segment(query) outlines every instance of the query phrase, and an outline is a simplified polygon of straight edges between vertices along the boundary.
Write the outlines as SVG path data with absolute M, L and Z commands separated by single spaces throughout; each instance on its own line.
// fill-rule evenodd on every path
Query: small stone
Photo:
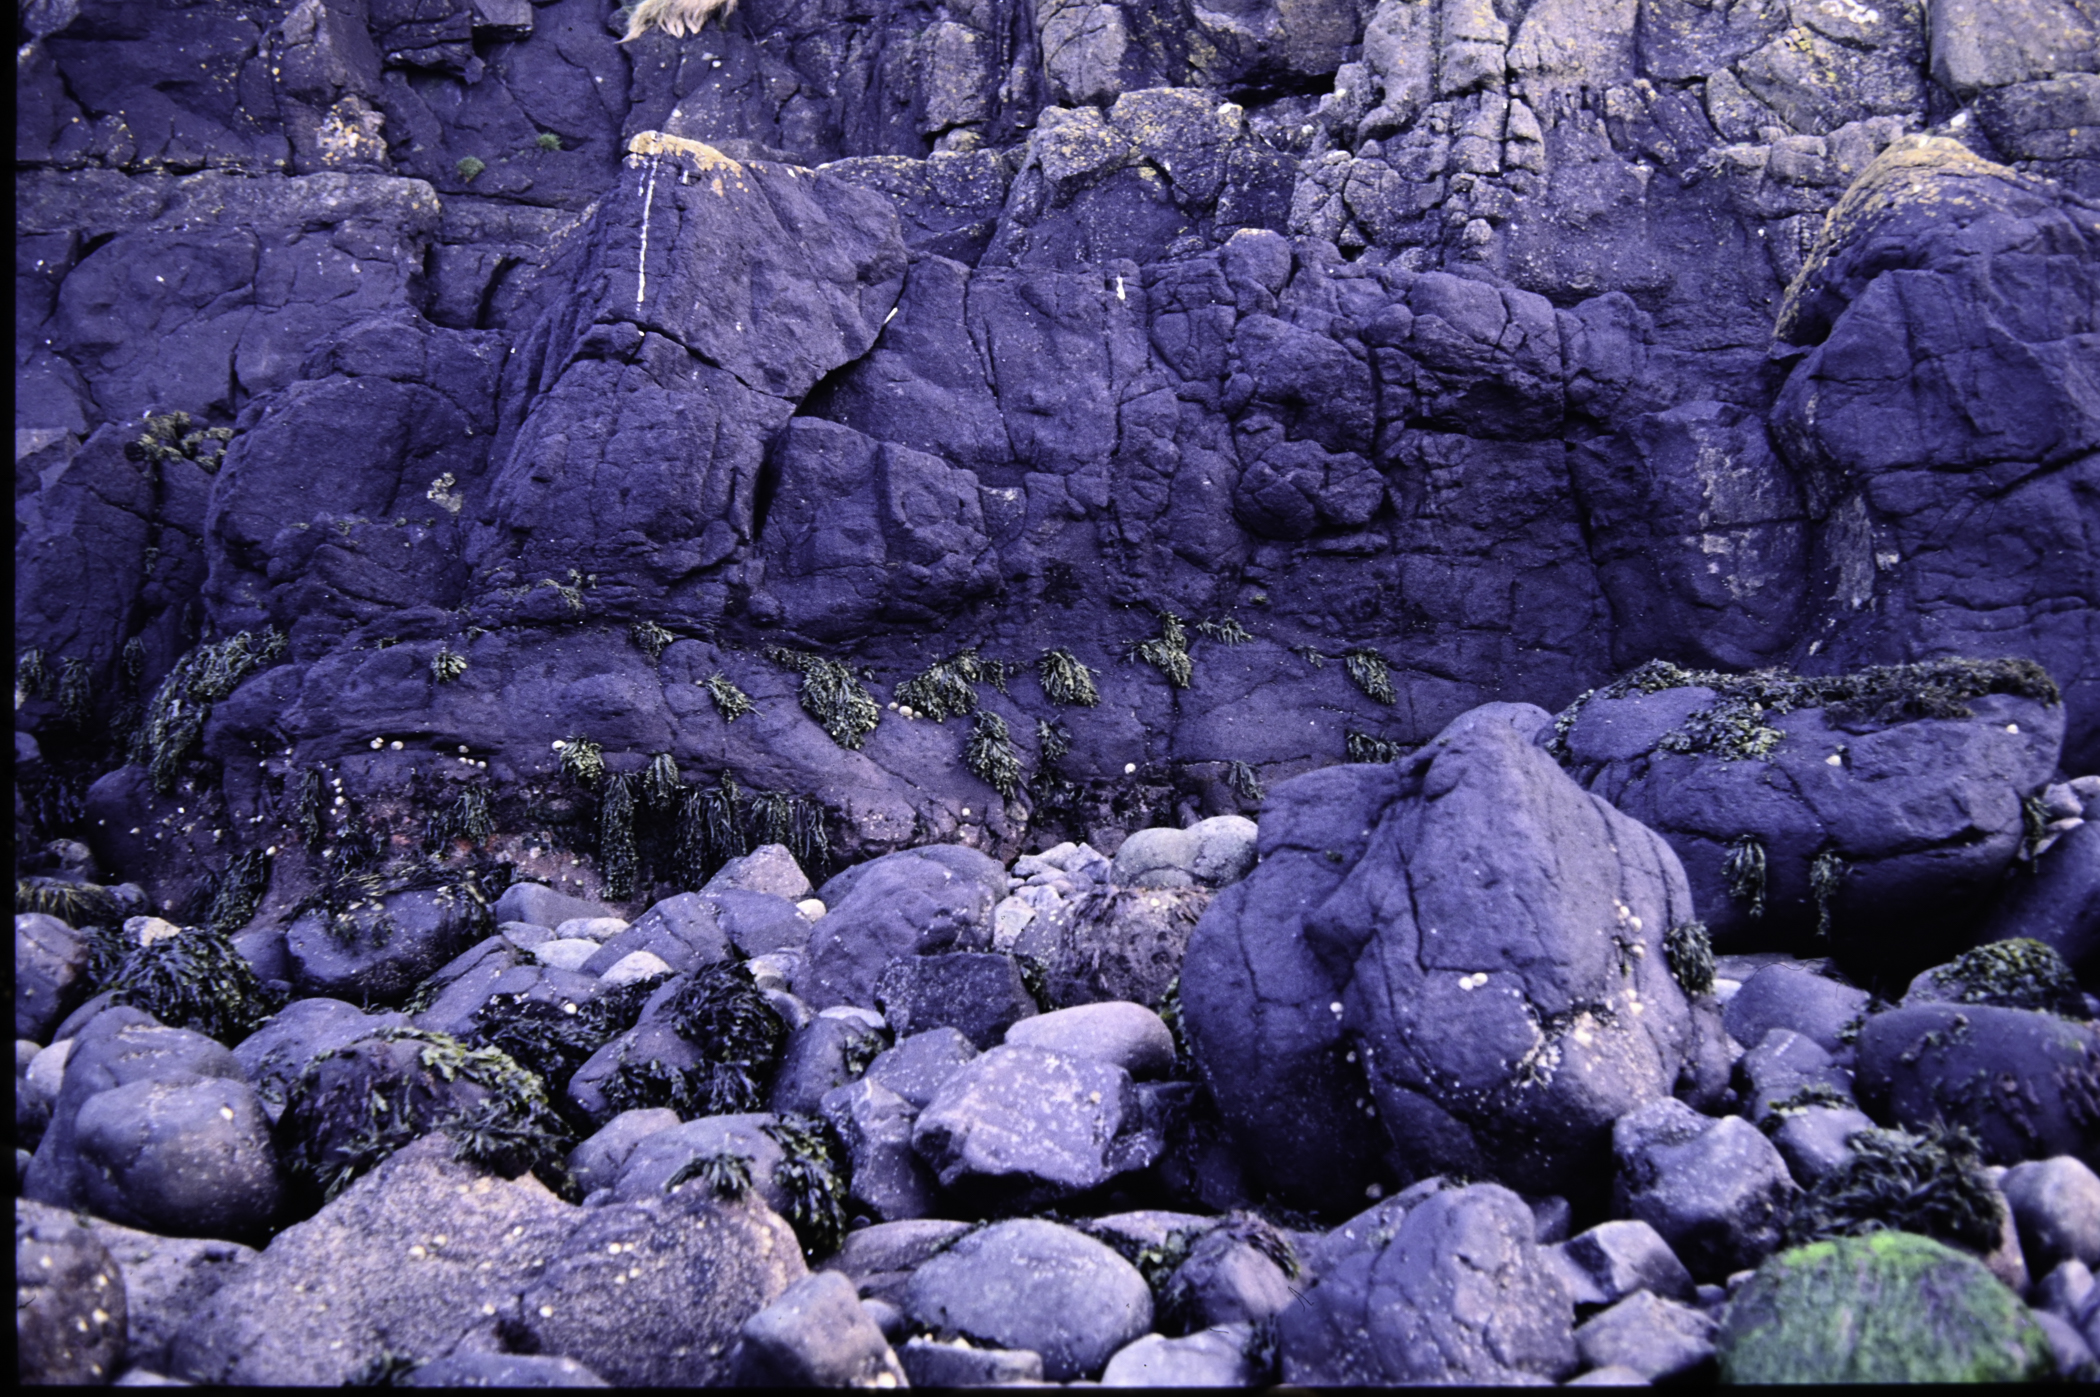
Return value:
M 600 950 L 600 943 L 588 938 L 558 937 L 543 942 L 532 948 L 532 954 L 541 964 L 576 972 Z
M 673 968 L 656 954 L 645 950 L 637 950 L 623 957 L 603 972 L 600 978 L 602 983 L 609 988 L 671 974 Z
M 1637 1292 L 1576 1327 L 1575 1338 L 1582 1359 L 1594 1368 L 1617 1367 L 1632 1369 L 1651 1383 L 1687 1374 L 1713 1359 L 1715 1322 L 1704 1312 L 1645 1291 Z
M 900 1386 L 906 1376 L 881 1329 L 862 1308 L 851 1281 L 836 1272 L 821 1271 L 798 1281 L 742 1325 L 733 1366 L 734 1380 L 741 1386 L 822 1387 Z

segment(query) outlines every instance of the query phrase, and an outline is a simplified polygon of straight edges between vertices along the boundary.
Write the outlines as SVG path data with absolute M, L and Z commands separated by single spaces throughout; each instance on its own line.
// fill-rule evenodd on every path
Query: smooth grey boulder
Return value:
M 853 1283 L 836 1272 L 820 1271 L 800 1279 L 741 1326 L 732 1367 L 733 1380 L 738 1386 L 816 1388 L 899 1386 L 906 1376 L 882 1331 L 862 1308 Z
M 1618 1165 L 1613 1194 L 1618 1211 L 1654 1227 L 1696 1280 L 1715 1281 L 1757 1264 L 1777 1247 L 1798 1192 L 1777 1149 L 1753 1126 L 1739 1117 L 1705 1118 L 1678 1101 L 1664 1099 L 1622 1118 L 1613 1129 L 1613 1146 Z
M 1034 1351 L 976 1347 L 959 1338 L 949 1343 L 913 1337 L 897 1353 L 913 1388 L 972 1388 L 1011 1384 L 1034 1384 L 1044 1380 L 1043 1357 Z
M 670 969 L 680 972 L 696 971 L 732 958 L 728 935 L 721 925 L 718 906 L 699 894 L 683 893 L 656 904 L 624 929 L 599 940 L 598 948 L 579 967 L 584 973 L 601 976 L 626 957 L 638 951 L 647 951 L 663 960 Z
M 1667 843 L 1575 784 L 1533 741 L 1551 720 L 1529 704 L 1491 704 L 1465 714 L 1405 761 L 1324 768 L 1275 787 L 1263 809 L 1260 864 L 1248 878 L 1222 891 L 1197 927 L 1182 973 L 1183 1019 L 1192 1055 L 1251 1174 L 1301 1207 L 1352 1208 L 1378 1177 L 1462 1173 L 1538 1193 L 1586 1198 L 1601 1186 L 1612 1121 L 1693 1081 L 1698 1037 L 1692 1007 L 1671 971 L 1664 937 L 1695 916 L 1681 869 Z
M 1039 1012 L 1015 958 L 1004 953 L 967 951 L 897 957 L 884 969 L 875 986 L 875 1002 L 899 1038 L 946 1026 L 958 1029 L 980 1050 L 996 1045 L 1012 1025 Z
M 987 1207 L 1022 1212 L 1086 1192 L 1127 1171 L 1144 1168 L 1158 1157 L 1165 1145 L 1128 1074 L 1111 1065 L 1025 1047 L 1000 1046 L 973 1059 L 943 1084 L 913 1124 L 913 1145 L 946 1191 Z
M 1116 885 L 1136 888 L 1221 887 L 1242 878 L 1255 865 L 1258 830 L 1255 822 L 1237 814 L 1207 818 L 1183 829 L 1161 827 L 1135 831 L 1119 847 L 1113 861 L 1113 880 Z
M 712 893 L 732 889 L 769 894 L 795 903 L 811 897 L 813 890 L 807 875 L 784 844 L 765 844 L 746 855 L 727 860 L 707 882 L 701 892 Z
M 1723 1025 L 1734 1040 L 1754 1048 L 1775 1028 L 1790 1029 L 1813 1041 L 1827 1053 L 1835 1053 L 1843 1046 L 1839 1031 L 1865 1013 L 1869 994 L 1793 964 L 1777 963 L 1756 972 L 1729 1001 L 1723 1012 Z
M 731 887 L 699 894 L 714 906 L 722 930 L 739 955 L 750 957 L 802 950 L 808 944 L 813 924 L 791 900 L 775 894 Z
M 518 1388 L 565 1387 L 607 1387 L 611 1385 L 574 1358 L 475 1351 L 455 1353 L 423 1365 L 408 1374 L 393 1379 L 393 1385 L 408 1387 L 495 1387 Z
M 821 1262 L 823 1269 L 835 1270 L 851 1279 L 864 1299 L 876 1296 L 902 1313 L 901 1294 L 914 1269 L 971 1229 L 969 1224 L 953 1220 L 926 1218 L 881 1222 L 848 1232 L 837 1253 Z
M 873 1005 L 877 980 L 895 957 L 989 949 L 992 907 L 1007 893 L 1006 870 L 982 852 L 956 845 L 932 845 L 885 855 L 848 869 L 827 881 L 817 894 L 829 910 L 811 932 L 806 969 L 797 980 L 797 991 L 819 1008 L 842 1004 Z
M 1097 1375 L 1114 1352 L 1150 1329 L 1153 1311 L 1152 1296 L 1139 1272 L 1107 1246 L 1069 1228 L 1034 1218 L 997 1223 L 966 1236 L 917 1267 L 904 1291 L 905 1308 L 913 1320 L 931 1330 L 962 1334 L 978 1345 L 1033 1351 L 1041 1355 L 1044 1377 L 1060 1382 Z
M 866 1079 L 883 1085 L 906 1099 L 916 1109 L 923 1109 L 947 1080 L 977 1055 L 977 1050 L 959 1028 L 945 1027 L 900 1037 L 894 1046 L 875 1056 L 865 1074 Z
M 1124 1001 L 1108 1001 L 1065 1008 L 1018 1021 L 1005 1031 L 1005 1043 L 1032 1047 L 1113 1064 L 1139 1080 L 1164 1076 L 1173 1069 L 1176 1053 L 1173 1036 L 1159 1015 L 1145 1006 Z
M 1705 1311 L 1641 1290 L 1585 1321 L 1575 1329 L 1576 1346 L 1584 1362 L 1594 1368 L 1612 1367 L 1630 1369 L 1652 1383 L 1688 1375 L 1714 1359 L 1716 1323 Z
M 1161 1292 L 1161 1329 L 1190 1333 L 1231 1325 L 1252 1326 L 1269 1322 L 1289 1306 L 1301 1288 L 1277 1260 L 1238 1228 L 1228 1225 L 1210 1230 L 1189 1245 L 1187 1258 L 1173 1270 Z
M 808 1273 L 793 1231 L 753 1192 L 728 1200 L 705 1188 L 686 1186 L 671 1195 L 589 1209 L 567 1235 L 543 1250 L 544 1270 L 524 1283 L 520 1306 L 523 1328 L 539 1353 L 577 1358 L 614 1386 L 717 1386 L 731 1380 L 734 1345 L 742 1325 Z
M 119 1005 L 100 1014 L 81 1032 L 66 1060 L 63 1082 L 24 1184 L 23 1195 L 61 1207 L 81 1207 L 87 1205 L 86 1172 L 76 1137 L 76 1121 L 85 1105 L 102 1092 L 139 1083 L 194 1076 L 242 1081 L 243 1073 L 233 1054 L 218 1042 L 192 1031 L 166 1027 L 139 1010 Z
M 399 1149 L 310 1218 L 286 1229 L 197 1309 L 174 1337 L 169 1375 L 208 1385 L 340 1386 L 387 1349 L 442 1358 L 499 1312 L 509 1312 L 583 1214 L 556 1198 L 529 1173 L 509 1182 L 454 1159 L 451 1140 L 434 1133 Z
M 549 928 L 557 927 L 564 921 L 581 918 L 602 918 L 614 915 L 613 910 L 600 903 L 565 894 L 543 884 L 520 881 L 509 885 L 499 897 L 491 910 L 494 923 L 521 922 Z
M 620 1112 L 575 1147 L 568 1156 L 567 1167 L 580 1192 L 586 1195 L 600 1188 L 612 1188 L 637 1147 L 648 1137 L 676 1127 L 681 1123 L 676 1112 L 666 1107 L 638 1108 Z
M 413 1017 L 413 1026 L 464 1038 L 476 1029 L 476 1014 L 495 996 L 507 995 L 557 1003 L 584 1003 L 597 995 L 603 987 L 597 979 L 575 971 L 583 957 L 562 954 L 565 948 L 581 948 L 576 941 L 556 940 L 541 943 L 532 953 L 521 951 L 507 936 L 489 936 L 434 973 L 419 989 L 422 994 L 436 993 L 428 1007 Z M 595 949 L 595 942 L 580 944 Z
M 913 1127 L 919 1113 L 907 1100 L 876 1082 L 865 1079 L 827 1092 L 819 1104 L 819 1111 L 837 1133 L 850 1161 L 849 1196 L 854 1205 L 879 1222 L 925 1217 L 936 1209 L 937 1189 L 933 1173 L 913 1148 Z
M 1764 1127 L 1777 1106 L 1793 1111 L 1810 1101 L 1832 1096 L 1842 1103 L 1851 1101 L 1851 1075 L 1835 1065 L 1829 1053 L 1813 1040 L 1790 1029 L 1773 1028 L 1737 1062 L 1735 1070 L 1744 1085 L 1744 1115 L 1754 1123 Z
M 71 1216 L 27 1207 L 18 1199 L 15 1218 L 17 1379 L 26 1385 L 107 1385 L 120 1370 L 127 1354 L 127 1290 L 122 1270 L 99 1240 Z
M 62 920 L 44 913 L 16 913 L 14 931 L 15 1037 L 45 1043 L 51 1031 L 77 1004 L 83 995 L 89 952 L 86 938 Z
M 1578 1307 L 1612 1305 L 1637 1292 L 1649 1291 L 1669 1299 L 1690 1302 L 1696 1299 L 1696 1285 L 1690 1273 L 1658 1232 L 1647 1222 L 1623 1219 L 1604 1222 L 1551 1249 L 1565 1261 L 1564 1274 Z
M 1246 1325 L 1225 1325 L 1174 1338 L 1149 1333 L 1117 1352 L 1107 1363 L 1099 1383 L 1103 1387 L 1155 1387 L 1184 1388 L 1250 1387 L 1261 1375 L 1248 1354 L 1254 1332 Z
M 83 1201 L 97 1214 L 150 1232 L 235 1239 L 264 1233 L 275 1219 L 284 1193 L 270 1119 L 247 1081 L 186 1073 L 135 1081 L 98 1093 L 82 1103 L 73 1123 Z
M 2020 1248 L 2030 1275 L 2042 1276 L 2064 1262 L 2076 1260 L 2089 1268 L 2100 1264 L 2100 1179 L 2084 1161 L 2068 1155 L 2013 1165 L 1999 1182 L 2018 1229 Z
M 1277 1319 L 1277 1340 L 1284 1382 L 1309 1385 L 1482 1384 L 1552 1381 L 1570 1375 L 1576 1366 L 1573 1303 L 1559 1274 L 1532 1240 L 1533 1216 L 1520 1197 L 1497 1184 L 1440 1191 L 1409 1210 L 1395 1233 L 1381 1245 L 1347 1257 Z
M 2072 1154 L 2091 1167 L 2100 1166 L 2100 1132 L 2093 1128 L 2100 1073 L 2100 1027 L 2038 1011 L 1979 1004 L 1919 1004 L 1868 1017 L 1857 1042 L 1856 1090 L 1862 1107 L 1879 1121 L 1915 1131 L 1936 1125 L 1963 1126 L 1978 1137 L 1985 1160 L 1999 1165 Z M 2012 1089 L 1973 1090 L 1968 1084 L 1977 1081 L 2018 1084 Z

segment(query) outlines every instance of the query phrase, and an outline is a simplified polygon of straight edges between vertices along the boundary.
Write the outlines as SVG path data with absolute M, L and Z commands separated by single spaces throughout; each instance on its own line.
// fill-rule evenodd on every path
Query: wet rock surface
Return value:
M 578 1 L 179 7 L 41 0 L 20 14 L 16 103 L 16 1132 L 22 1380 L 514 1385 L 1099 1381 L 1115 1385 L 2077 1376 L 2100 1344 L 2090 1198 L 2100 1127 L 2100 566 L 2095 566 L 2100 48 L 2089 6 L 1302 1 L 742 7 L 694 23 Z

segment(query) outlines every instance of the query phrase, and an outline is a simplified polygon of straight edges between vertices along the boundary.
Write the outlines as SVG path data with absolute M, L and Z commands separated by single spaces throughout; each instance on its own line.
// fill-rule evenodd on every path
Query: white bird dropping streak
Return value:
M 637 270 L 638 278 L 636 307 L 640 311 L 646 294 L 646 255 L 655 176 L 660 162 L 660 155 L 651 155 L 649 163 L 639 249 Z

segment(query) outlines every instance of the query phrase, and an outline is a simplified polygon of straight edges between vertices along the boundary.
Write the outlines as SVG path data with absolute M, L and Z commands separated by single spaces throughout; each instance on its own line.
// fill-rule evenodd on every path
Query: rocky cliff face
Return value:
M 2064 768 L 2100 762 L 2100 47 L 2084 0 L 1858 4 L 1841 0 L 1255 0 L 1241 4 L 752 0 L 693 35 L 629 41 L 608 0 L 37 1 L 18 21 L 16 477 L 18 840 L 85 832 L 101 862 L 171 904 L 224 888 L 239 855 L 273 849 L 260 904 L 280 914 L 315 890 L 325 854 L 433 840 L 615 902 L 690 883 L 753 835 L 786 836 L 818 865 L 941 840 L 995 853 L 1245 809 L 1283 777 L 1416 744 L 1491 699 L 1559 707 L 1641 661 L 1824 674 L 1950 655 L 2039 661 L 2064 692 Z

